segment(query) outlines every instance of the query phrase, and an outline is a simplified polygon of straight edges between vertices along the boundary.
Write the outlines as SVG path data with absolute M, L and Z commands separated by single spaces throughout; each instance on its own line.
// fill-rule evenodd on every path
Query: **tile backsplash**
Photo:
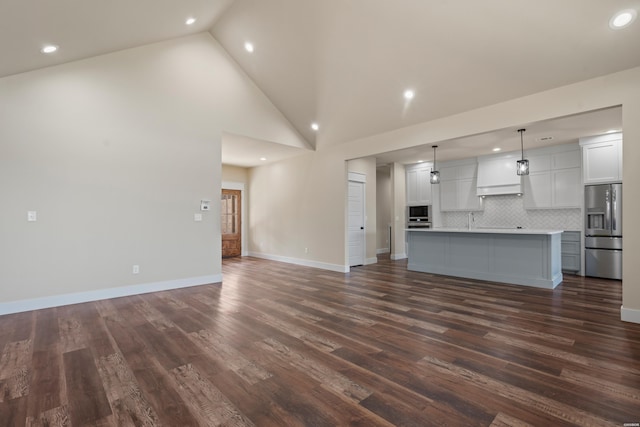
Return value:
M 518 227 L 539 229 L 581 230 L 583 225 L 581 209 L 577 208 L 569 209 L 548 209 L 528 210 L 524 208 L 522 197 L 515 195 L 487 196 L 483 201 L 485 211 L 474 211 L 474 227 L 494 227 L 501 228 L 505 227 L 512 228 Z M 442 212 L 441 217 L 443 227 L 461 228 L 467 226 L 468 212 Z

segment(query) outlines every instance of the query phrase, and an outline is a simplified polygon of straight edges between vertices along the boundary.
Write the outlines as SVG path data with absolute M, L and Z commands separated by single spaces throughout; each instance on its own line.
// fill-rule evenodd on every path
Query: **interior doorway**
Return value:
M 222 189 L 221 200 L 221 225 L 222 247 L 222 258 L 240 256 L 242 252 L 242 234 L 241 229 L 242 221 L 241 196 L 242 194 L 240 190 L 234 190 Z

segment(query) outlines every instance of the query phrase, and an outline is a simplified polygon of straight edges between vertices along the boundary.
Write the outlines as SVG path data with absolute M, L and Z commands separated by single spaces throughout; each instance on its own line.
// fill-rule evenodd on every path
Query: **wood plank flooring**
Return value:
M 348 275 L 252 258 L 237 258 L 223 261 L 224 283 L 0 316 L 0 426 L 212 426 L 216 425 L 303 426 L 432 426 L 606 426 L 640 422 L 640 325 L 620 322 L 621 282 L 567 276 L 555 291 L 453 278 L 406 271 L 406 262 L 381 259 L 378 264 L 353 269 Z

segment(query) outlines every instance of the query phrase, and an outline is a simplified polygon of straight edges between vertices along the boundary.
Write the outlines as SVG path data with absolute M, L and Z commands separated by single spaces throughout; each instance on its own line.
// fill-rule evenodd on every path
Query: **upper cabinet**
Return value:
M 468 159 L 463 161 L 440 163 L 439 168 L 441 177 L 440 190 L 440 211 L 477 211 L 483 209 L 482 199 L 476 195 L 477 177 L 477 162 L 473 159 Z
M 622 168 L 622 133 L 614 133 L 599 136 L 582 138 L 580 140 L 580 145 L 582 148 L 583 178 L 584 184 L 594 184 L 618 182 L 622 182 L 623 171 Z
M 422 205 L 432 205 L 432 194 L 430 180 L 431 164 L 427 163 L 422 163 L 420 164 L 405 166 L 406 174 L 407 205 L 411 206 Z
M 579 208 L 582 203 L 582 188 L 580 163 L 581 159 L 579 147 L 576 143 L 534 150 L 530 150 L 528 156 L 530 164 L 530 175 L 523 176 L 524 198 L 523 202 L 526 209 L 544 209 Z

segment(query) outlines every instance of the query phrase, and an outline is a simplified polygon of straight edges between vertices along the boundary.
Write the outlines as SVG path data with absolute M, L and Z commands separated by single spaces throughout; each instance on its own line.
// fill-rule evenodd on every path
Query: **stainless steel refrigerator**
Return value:
M 585 213 L 586 217 L 585 228 L 585 274 L 589 276 L 622 280 L 622 184 L 604 184 L 602 185 L 591 185 L 585 186 Z

